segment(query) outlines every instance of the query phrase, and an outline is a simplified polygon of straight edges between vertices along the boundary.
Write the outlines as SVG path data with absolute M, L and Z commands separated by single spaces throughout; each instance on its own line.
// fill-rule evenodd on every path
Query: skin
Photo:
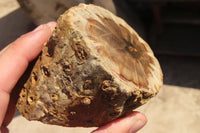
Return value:
M 8 125 L 11 121 L 14 115 L 16 109 L 15 104 L 16 101 L 12 101 L 11 97 L 10 96 L 12 91 L 16 84 L 27 68 L 29 63 L 38 56 L 41 51 L 43 45 L 49 38 L 56 24 L 55 22 L 49 22 L 49 23 L 41 25 L 34 30 L 28 33 L 23 35 L 16 40 L 0 51 L 0 107 L 0 133 L 7 133 L 9 132 L 7 128 Z M 133 112 L 133 113 L 123 118 L 118 119 L 104 126 L 100 127 L 91 133 L 134 133 L 141 129 L 146 123 L 147 121 L 145 115 L 139 112 Z

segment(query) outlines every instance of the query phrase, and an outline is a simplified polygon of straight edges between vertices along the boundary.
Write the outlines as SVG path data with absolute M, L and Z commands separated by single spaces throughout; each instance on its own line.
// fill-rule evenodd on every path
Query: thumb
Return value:
M 147 119 L 145 115 L 139 112 L 133 112 L 133 113 L 123 118 L 118 119 L 102 127 L 101 127 L 91 133 L 134 133 L 141 129 L 146 123 L 147 121 Z

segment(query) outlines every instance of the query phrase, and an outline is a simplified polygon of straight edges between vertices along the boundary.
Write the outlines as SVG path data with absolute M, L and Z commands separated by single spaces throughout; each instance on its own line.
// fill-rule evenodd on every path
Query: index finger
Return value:
M 30 61 L 31 61 L 38 56 L 41 51 L 43 44 L 47 41 L 50 36 L 52 32 L 51 27 L 47 26 L 50 25 L 55 26 L 55 23 L 49 23 L 48 25 L 46 24 L 39 26 L 37 29 L 22 36 L 18 39 L 12 43 L 6 48 L 2 51 L 0 53 L 0 104 L 0 125 L 2 125 L 2 122 L 4 118 L 7 108 L 10 96 L 9 96 L 13 88 L 26 69 Z

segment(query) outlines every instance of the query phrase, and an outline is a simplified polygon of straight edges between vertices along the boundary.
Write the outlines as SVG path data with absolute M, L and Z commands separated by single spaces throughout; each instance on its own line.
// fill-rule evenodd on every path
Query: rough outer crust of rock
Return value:
M 78 126 L 83 127 L 88 127 L 101 126 L 113 120 L 126 115 L 132 112 L 132 110 L 147 102 L 151 98 L 157 94 L 162 84 L 162 73 L 158 62 L 148 44 L 123 20 L 110 12 L 98 6 L 81 4 L 80 5 L 69 9 L 58 19 L 56 28 L 49 40 L 44 46 L 42 52 L 38 58 L 27 81 L 21 91 L 17 106 L 20 113 L 29 120 L 37 120 L 44 123 L 65 126 L 74 127 Z

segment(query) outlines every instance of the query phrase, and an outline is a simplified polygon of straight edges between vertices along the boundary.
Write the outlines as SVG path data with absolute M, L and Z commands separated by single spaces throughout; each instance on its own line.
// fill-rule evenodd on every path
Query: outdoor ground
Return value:
M 148 103 L 138 109 L 136 109 L 146 114 L 148 121 L 147 125 L 138 133 L 199 133 L 200 129 L 200 76 L 200 56 L 185 56 L 163 55 L 155 55 L 157 56 L 162 68 L 164 76 L 164 81 L 165 85 L 161 89 L 160 93 Z M 21 35 L 31 30 L 35 27 L 28 17 L 26 15 L 19 7 L 18 3 L 14 0 L 0 0 L 0 49 L 1 49 Z M 88 133 L 96 128 L 70 128 L 48 125 L 43 124 L 39 122 L 30 122 L 25 119 L 18 114 L 17 113 L 15 117 L 9 126 L 10 133 L 41 133 L 45 132 L 52 133 L 62 133 L 66 132 L 73 133 Z

